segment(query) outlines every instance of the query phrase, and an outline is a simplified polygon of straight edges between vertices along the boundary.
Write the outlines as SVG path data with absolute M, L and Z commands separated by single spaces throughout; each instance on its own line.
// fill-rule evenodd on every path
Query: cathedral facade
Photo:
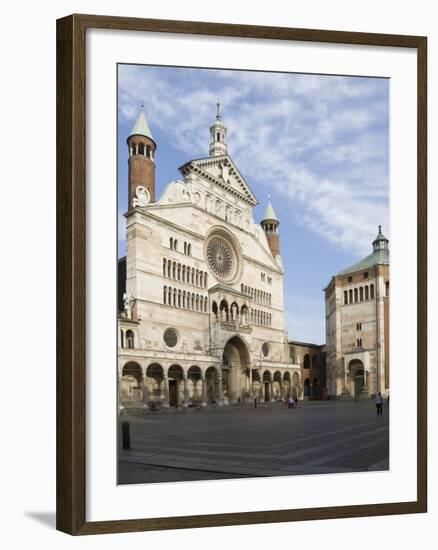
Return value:
M 280 252 L 279 221 L 269 200 L 261 223 L 254 221 L 253 208 L 259 203 L 227 151 L 227 130 L 222 121 L 218 106 L 216 119 L 210 128 L 209 156 L 189 161 L 180 167 L 181 179 L 169 182 L 158 198 L 155 187 L 155 153 L 157 145 L 142 111 L 128 138 L 128 210 L 126 214 L 126 257 L 119 261 L 118 370 L 119 406 L 166 407 L 205 406 L 210 403 L 221 405 L 257 400 L 261 402 L 302 396 L 300 365 L 291 361 L 287 334 L 284 325 L 283 296 L 284 273 Z
M 327 391 L 330 398 L 354 398 L 358 399 L 371 397 L 380 391 L 385 396 L 389 395 L 389 287 L 390 281 L 389 258 L 389 241 L 383 234 L 379 225 L 378 233 L 372 244 L 372 253 L 348 268 L 333 276 L 325 291 L 326 319 L 326 337 Z

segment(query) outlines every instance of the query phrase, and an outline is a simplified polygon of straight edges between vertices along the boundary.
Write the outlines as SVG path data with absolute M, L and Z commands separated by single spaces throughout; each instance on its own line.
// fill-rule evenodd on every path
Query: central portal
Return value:
M 222 377 L 225 382 L 224 387 L 224 401 L 228 400 L 231 403 L 240 403 L 250 396 L 251 391 L 250 382 L 250 355 L 247 343 L 240 336 L 236 335 L 231 338 L 226 344 L 224 348 L 223 356 Z

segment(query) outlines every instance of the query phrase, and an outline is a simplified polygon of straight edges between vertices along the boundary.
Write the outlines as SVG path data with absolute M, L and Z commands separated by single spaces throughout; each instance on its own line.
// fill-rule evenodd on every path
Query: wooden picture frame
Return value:
M 241 25 L 85 15 L 71 15 L 57 21 L 57 529 L 75 535 L 281 522 L 427 512 L 427 372 L 427 228 L 427 41 L 426 37 Z M 86 155 L 85 138 L 86 116 L 85 100 L 86 58 L 86 30 L 91 28 L 152 32 L 279 40 L 307 41 L 334 44 L 372 45 L 414 49 L 417 54 L 417 190 L 418 236 L 417 273 L 418 277 L 417 412 L 417 499 L 409 502 L 250 512 L 90 522 L 86 522 L 86 321 L 86 256 L 85 181 Z

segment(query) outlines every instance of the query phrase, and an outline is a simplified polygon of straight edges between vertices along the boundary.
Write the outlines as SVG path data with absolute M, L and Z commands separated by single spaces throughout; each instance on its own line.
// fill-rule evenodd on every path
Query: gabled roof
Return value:
M 137 119 L 137 120 L 132 129 L 130 136 L 135 135 L 142 135 L 149 138 L 153 140 L 152 134 L 143 111 L 141 111 Z
M 369 255 L 340 272 L 336 274 L 339 276 L 344 275 L 372 267 L 376 265 L 382 265 L 389 264 L 389 248 L 383 248 L 381 249 L 375 250 Z
M 221 188 L 240 198 L 252 206 L 258 205 L 258 201 L 254 194 L 239 171 L 234 162 L 228 154 L 223 155 L 196 159 L 187 162 L 179 168 L 180 172 L 185 176 L 190 173 L 196 173 L 201 177 L 215 184 Z M 222 167 L 225 161 L 226 167 L 226 173 Z M 225 180 L 224 173 L 228 174 L 228 180 Z

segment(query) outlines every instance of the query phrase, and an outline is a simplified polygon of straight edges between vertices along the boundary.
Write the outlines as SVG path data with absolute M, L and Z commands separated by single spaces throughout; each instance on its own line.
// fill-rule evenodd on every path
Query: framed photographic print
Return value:
M 57 327 L 57 528 L 74 535 L 425 512 L 427 504 L 426 195 L 426 41 L 424 37 L 80 15 L 58 19 L 57 38 Z

